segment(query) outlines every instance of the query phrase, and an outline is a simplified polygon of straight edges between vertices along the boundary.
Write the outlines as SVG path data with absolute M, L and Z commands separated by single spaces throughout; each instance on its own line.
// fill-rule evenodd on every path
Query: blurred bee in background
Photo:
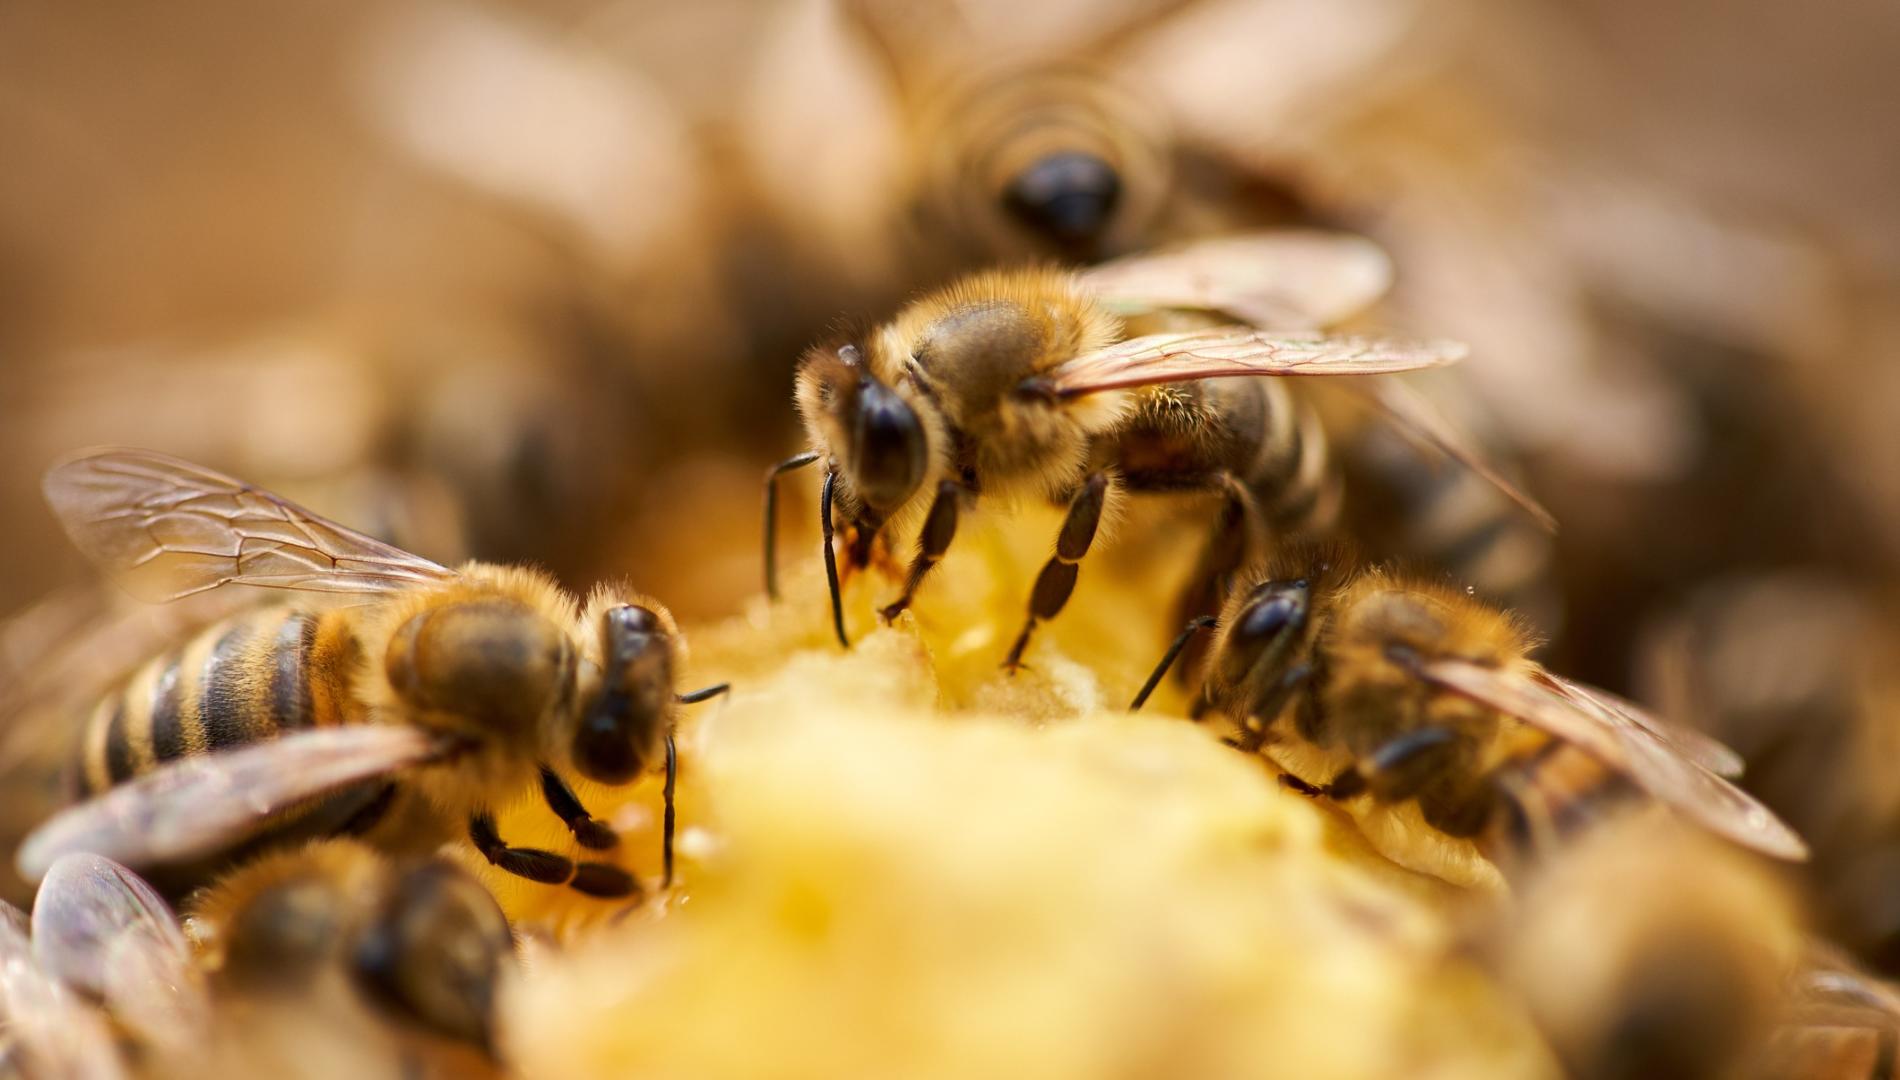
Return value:
M 499 1058 L 495 1012 L 499 985 L 515 965 L 514 940 L 500 907 L 479 881 L 455 863 L 441 858 L 389 858 L 358 842 L 336 839 L 274 854 L 233 872 L 193 898 L 189 916 L 217 997 L 234 1011 L 227 1021 L 240 1030 L 264 1023 L 248 1041 L 251 1052 L 287 1057 L 302 1040 L 294 1037 L 315 1024 L 366 1028 L 397 1045 L 384 1060 L 423 1057 L 446 1069 L 495 1064 Z
M 438 858 L 389 859 L 354 841 L 328 841 L 274 854 L 221 879 L 193 899 L 188 935 L 152 886 L 112 860 L 80 852 L 63 856 L 49 869 L 33 906 L 30 952 L 35 971 L 54 983 L 48 999 L 94 1009 L 102 1025 L 73 1025 L 61 1046 L 152 1075 L 236 1074 L 260 1069 L 306 1076 L 345 1066 L 402 1075 L 461 1075 L 495 1068 L 494 1006 L 497 987 L 513 965 L 513 936 L 495 900 L 464 869 Z M 44 1042 L 59 1034 L 39 1024 L 17 1033 Z M 118 1075 L 53 1069 L 44 1075 Z
M 1715 581 L 1695 591 L 1675 614 L 1646 628 L 1638 645 L 1640 687 L 1646 696 L 1735 747 L 1747 761 L 1752 790 L 1812 841 L 1816 855 L 1808 877 L 1821 930 L 1883 973 L 1900 969 L 1900 792 L 1891 765 L 1900 754 L 1900 728 L 1892 722 L 1900 697 L 1900 653 L 1884 595 L 1859 589 L 1832 566 L 1778 571 Z
M 1694 730 L 1667 725 L 1622 699 L 1552 674 L 1529 658 L 1533 637 L 1519 619 L 1445 583 L 1360 564 L 1348 551 L 1294 548 L 1235 590 L 1218 621 L 1194 716 L 1214 712 L 1233 724 L 1232 743 L 1246 751 L 1265 751 L 1287 770 L 1282 782 L 1303 793 L 1343 801 L 1368 796 L 1378 804 L 1414 803 L 1427 829 L 1441 836 L 1473 839 L 1493 863 L 1507 868 L 1551 847 L 1604 810 L 1637 794 L 1647 795 L 1726 839 L 1779 859 L 1800 860 L 1808 853 L 1804 841 L 1771 813 L 1723 777 L 1740 773 L 1735 752 Z M 1143 704 L 1187 637 L 1216 623 L 1205 619 L 1186 628 L 1133 704 Z
M 1505 985 L 1518 995 L 1570 1076 L 1580 1080 L 1636 1080 L 1653 1076 L 1705 1080 L 1756 1074 L 1764 1048 L 1784 1031 L 1784 1005 L 1802 948 L 1801 924 L 1789 890 L 1761 865 L 1704 834 L 1638 810 L 1602 822 L 1528 876 L 1509 905 L 1479 935 L 1478 950 Z M 1811 1073 L 1770 1071 L 1761 1075 L 1807 1076 Z
M 206 469 L 158 454 L 127 450 L 93 452 L 53 468 L 45 481 L 48 498 L 78 547 L 140 598 L 163 602 L 236 584 L 358 598 L 348 607 L 305 600 L 224 618 L 150 663 L 93 708 L 75 776 L 81 803 L 46 822 L 20 847 L 15 865 L 34 881 L 65 851 L 96 851 L 137 867 L 174 872 L 166 888 L 194 885 L 210 865 L 264 845 L 343 832 L 400 852 L 431 849 L 462 828 L 479 853 L 504 872 L 601 896 L 636 895 L 639 882 L 617 865 L 509 845 L 497 834 L 490 805 L 534 784 L 584 849 L 611 850 L 619 837 L 586 810 L 561 773 L 569 769 L 602 784 L 627 784 L 665 755 L 663 862 L 671 884 L 674 709 L 724 692 L 724 685 L 677 696 L 672 684 L 682 645 L 664 607 L 602 588 L 580 609 L 548 579 L 528 570 L 470 564 L 455 572 L 311 514 L 286 500 Z
M 1889 1080 L 1900 1067 L 1900 988 L 1866 973 L 1842 950 L 1816 940 L 1808 944 L 1800 968 L 1791 981 L 1779 1021 L 1748 1075 L 1766 1080 Z
M 1226 324 L 1126 337 L 1110 312 L 1147 313 L 1165 327 L 1171 311 L 1238 312 L 1310 325 L 1331 323 L 1383 290 L 1383 274 L 1362 271 L 1369 251 L 1351 237 L 1265 233 L 1109 265 L 1079 278 L 1046 271 L 995 272 L 974 277 L 911 304 L 889 324 L 846 344 L 816 347 L 801 362 L 797 405 L 815 449 L 778 465 L 767 478 L 767 592 L 774 587 L 773 485 L 779 473 L 823 459 L 827 471 L 820 509 L 837 637 L 847 643 L 833 557 L 833 504 L 841 505 L 849 532 L 848 567 L 864 567 L 885 524 L 921 521 L 918 546 L 900 596 L 880 613 L 887 622 L 903 611 L 954 538 L 959 512 L 978 496 L 1045 497 L 1070 506 L 1056 549 L 1034 586 L 1029 616 L 1005 663 L 1019 666 L 1036 624 L 1061 612 L 1107 505 L 1121 492 L 1209 492 L 1225 498 L 1224 517 L 1198 578 L 1217 583 L 1274 537 L 1323 534 L 1333 526 L 1340 496 L 1317 415 L 1274 376 L 1379 375 L 1439 366 L 1464 355 L 1458 344 L 1269 332 Z M 1459 433 L 1396 388 L 1365 391 L 1373 403 L 1428 445 L 1467 464 L 1536 513 L 1541 513 L 1466 446 Z

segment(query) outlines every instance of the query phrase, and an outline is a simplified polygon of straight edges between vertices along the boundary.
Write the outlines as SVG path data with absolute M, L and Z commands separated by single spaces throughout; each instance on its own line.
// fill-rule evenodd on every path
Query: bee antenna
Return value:
M 1143 706 L 1195 634 L 1201 630 L 1215 627 L 1218 623 L 1217 617 L 1209 616 L 1200 616 L 1191 620 L 1173 642 L 1157 666 L 1143 685 L 1129 707 L 1130 712 L 1138 711 Z

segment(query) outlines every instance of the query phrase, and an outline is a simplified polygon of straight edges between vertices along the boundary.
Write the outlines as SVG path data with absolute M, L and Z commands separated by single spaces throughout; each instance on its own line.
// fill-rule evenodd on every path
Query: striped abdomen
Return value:
M 1488 857 L 1508 873 L 1545 857 L 1613 809 L 1638 795 L 1638 789 L 1620 772 L 1579 747 L 1556 738 L 1543 739 L 1536 747 L 1507 758 L 1493 769 L 1489 779 L 1499 799 L 1498 811 L 1480 844 Z
M 1130 491 L 1221 490 L 1237 482 L 1265 527 L 1275 536 L 1321 532 L 1330 526 L 1337 509 L 1339 489 L 1318 417 L 1278 378 L 1222 378 L 1179 384 L 1150 391 L 1141 398 L 1134 417 L 1118 436 L 1116 462 Z
M 183 756 L 224 751 L 298 729 L 349 722 L 358 718 L 347 688 L 360 648 L 341 612 L 317 613 L 282 606 L 243 613 L 213 625 L 186 643 L 146 664 L 123 686 L 100 702 L 90 716 L 77 772 L 79 793 L 87 797 Z

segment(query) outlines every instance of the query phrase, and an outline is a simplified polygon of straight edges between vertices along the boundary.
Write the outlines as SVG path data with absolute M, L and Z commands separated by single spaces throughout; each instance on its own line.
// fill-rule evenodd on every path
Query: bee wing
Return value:
M 1286 229 L 1240 235 L 1116 259 L 1083 272 L 1082 281 L 1109 309 L 1132 315 L 1160 309 L 1197 309 L 1222 313 L 1258 328 L 1312 328 L 1332 325 L 1369 307 L 1389 290 L 1394 275 L 1391 260 L 1377 244 L 1356 235 L 1316 230 Z
M 209 469 L 158 453 L 129 449 L 91 451 L 53 466 L 44 477 L 43 492 L 75 545 L 139 598 L 163 603 L 228 584 L 342 593 L 378 593 L 454 577 L 451 570 L 329 521 L 285 499 Z
M 1389 374 L 1445 365 L 1463 358 L 1467 348 L 1457 342 L 1271 333 L 1239 327 L 1220 327 L 1203 330 L 1142 336 L 1072 359 L 1034 377 L 1026 389 L 1063 398 L 1117 389 L 1220 377 L 1251 376 L 1320 376 Z
M 1488 461 L 1486 453 L 1469 434 L 1461 430 L 1441 413 L 1425 398 L 1399 379 L 1358 380 L 1341 384 L 1386 418 L 1401 435 L 1427 451 L 1441 454 L 1473 472 L 1500 492 L 1547 531 L 1554 533 L 1557 526 L 1556 519 L 1546 508 L 1506 478 Z
M 1653 715 L 1634 703 L 1603 690 L 1578 683 L 1548 672 L 1542 672 L 1538 676 L 1552 691 L 1601 716 L 1604 722 L 1616 727 L 1635 726 L 1663 739 L 1696 764 L 1719 776 L 1732 779 L 1742 775 L 1745 765 L 1740 755 L 1727 745 L 1696 729 L 1674 724 Z
M 38 966 L 29 938 L 27 917 L 11 905 L 0 902 L 0 1025 L 8 1042 L 6 1064 L 26 1076 L 54 1076 L 76 1080 L 117 1080 L 130 1075 L 109 1028 L 101 1014 Z
M 1622 772 L 1651 795 L 1684 813 L 1713 832 L 1768 855 L 1792 861 L 1804 860 L 1809 852 L 1804 841 L 1755 799 L 1684 755 L 1680 749 L 1643 725 L 1607 722 L 1601 710 L 1587 709 L 1543 684 L 1457 659 L 1438 659 L 1422 663 L 1420 671 L 1426 680 L 1513 716 L 1581 748 Z
M 112 1014 L 150 1040 L 171 1041 L 184 1037 L 202 1024 L 206 1003 L 190 947 L 173 912 L 152 887 L 123 866 L 94 854 L 74 853 L 60 857 L 49 870 L 35 898 L 31 920 L 33 953 L 42 970 L 104 1001 Z
M 352 725 L 291 733 L 263 744 L 223 753 L 179 759 L 54 816 L 28 836 L 16 856 L 17 869 L 28 881 L 38 881 L 61 855 L 92 851 L 133 867 L 165 865 L 209 856 L 252 834 L 274 816 L 336 789 L 449 756 L 457 745 L 442 736 L 409 726 Z

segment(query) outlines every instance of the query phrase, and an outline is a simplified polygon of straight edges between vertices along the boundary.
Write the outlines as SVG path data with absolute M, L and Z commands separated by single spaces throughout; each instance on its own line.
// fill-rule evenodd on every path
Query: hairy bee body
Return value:
M 473 812 L 493 793 L 531 786 L 538 761 L 564 761 L 562 714 L 576 696 L 580 658 L 596 651 L 580 641 L 574 604 L 549 580 L 530 571 L 473 564 L 454 582 L 416 587 L 380 601 L 343 607 L 307 602 L 261 608 L 215 623 L 176 649 L 151 661 L 93 711 L 82 747 L 77 794 L 88 798 L 182 758 L 226 752 L 311 728 L 370 723 L 411 724 L 470 736 L 471 749 L 452 768 L 422 771 L 335 797 L 281 824 L 286 838 L 350 831 L 405 850 L 420 850 L 449 838 L 455 815 Z M 657 732 L 640 756 L 649 762 L 657 757 Z M 429 814 L 410 804 L 417 799 L 447 814 Z
M 136 595 L 162 603 L 233 585 L 286 590 L 298 599 L 279 607 L 241 610 L 149 663 L 93 710 L 77 769 L 79 802 L 45 821 L 15 854 L 21 874 L 36 881 L 65 852 L 108 854 L 184 890 L 232 859 L 287 841 L 349 832 L 399 853 L 432 847 L 463 827 L 475 850 L 504 872 L 602 897 L 635 895 L 640 884 L 620 865 L 507 844 L 497 830 L 492 807 L 533 786 L 582 847 L 600 851 L 618 846 L 619 835 L 589 813 L 564 773 L 609 785 L 627 785 L 664 758 L 662 863 L 671 882 L 676 708 L 724 693 L 724 683 L 684 696 L 673 685 L 683 644 L 670 614 L 652 600 L 601 587 L 581 604 L 537 570 L 472 563 L 453 570 L 314 515 L 279 496 L 182 460 L 136 450 L 102 450 L 78 456 L 49 470 L 45 492 L 76 544 Z
M 1116 437 L 1114 457 L 1126 486 L 1133 491 L 1218 490 L 1231 481 L 1250 499 L 1273 536 L 1318 535 L 1333 527 L 1342 491 L 1318 416 L 1284 380 L 1221 378 L 1147 389 L 1137 395 L 1132 417 Z
M 1443 583 L 1377 567 L 1363 568 L 1345 552 L 1295 548 L 1233 595 L 1223 609 L 1204 669 L 1196 716 L 1212 709 L 1235 725 L 1234 745 L 1265 752 L 1288 770 L 1284 782 L 1303 793 L 1348 801 L 1365 795 L 1382 804 L 1414 803 L 1427 826 L 1451 838 L 1474 841 L 1493 865 L 1508 872 L 1571 837 L 1634 794 L 1650 795 L 1719 834 L 1778 858 L 1805 859 L 1806 845 L 1764 807 L 1723 779 L 1739 771 L 1739 758 L 1716 741 L 1649 716 L 1627 701 L 1547 672 L 1530 657 L 1536 639 L 1515 615 Z M 1196 619 L 1151 679 L 1139 705 L 1196 630 L 1214 620 Z M 1447 851 L 1446 870 L 1456 873 L 1463 858 Z
M 493 1012 L 498 984 L 514 960 L 512 932 L 495 900 L 472 875 L 448 860 L 425 857 L 391 858 L 361 843 L 333 839 L 273 854 L 229 874 L 195 897 L 189 914 L 216 994 L 253 1005 L 277 1003 L 324 1015 L 332 1023 L 358 1022 L 399 1038 L 412 1031 L 490 1054 L 494 1053 Z
M 361 721 L 363 710 L 350 691 L 362 646 L 347 610 L 315 611 L 297 607 L 269 606 L 216 622 L 173 651 L 150 660 L 122 686 L 101 699 L 89 718 L 75 775 L 78 795 L 92 796 L 183 756 L 237 748 L 287 731 Z

